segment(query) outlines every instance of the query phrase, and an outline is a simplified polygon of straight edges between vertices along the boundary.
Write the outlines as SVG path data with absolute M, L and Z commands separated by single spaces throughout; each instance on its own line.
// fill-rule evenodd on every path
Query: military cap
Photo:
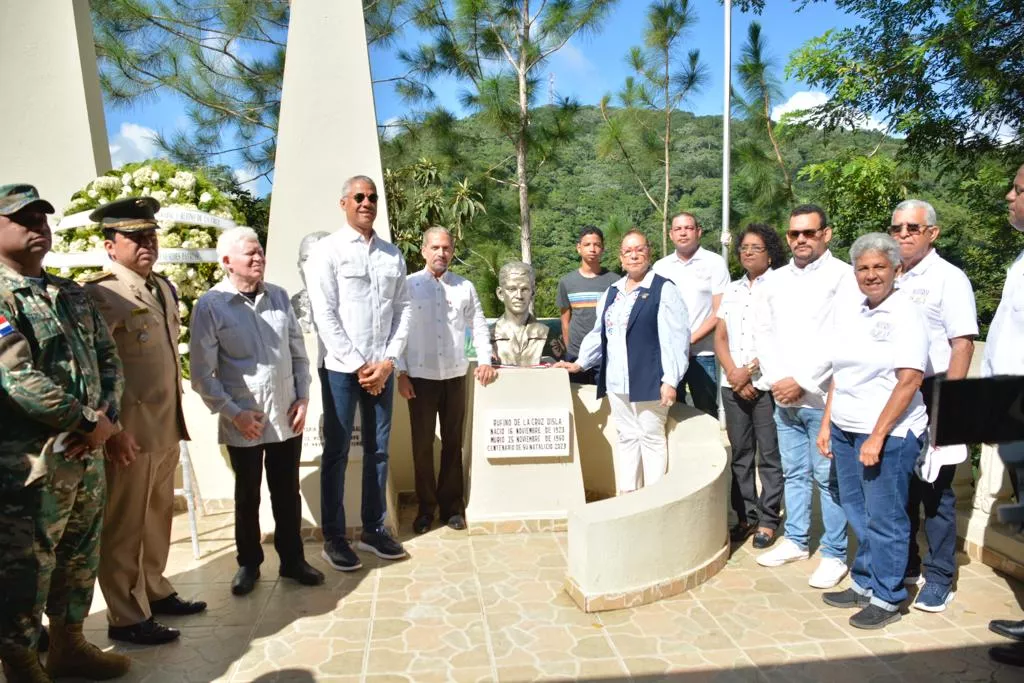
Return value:
M 26 207 L 38 204 L 45 213 L 54 214 L 55 210 L 51 203 L 40 198 L 38 191 L 33 185 L 21 183 L 23 184 L 10 184 L 0 186 L 0 215 L 9 216 Z
M 109 229 L 125 233 L 135 232 L 160 228 L 154 216 L 160 208 L 159 202 L 151 197 L 133 197 L 110 202 L 96 209 L 89 215 L 89 219 L 95 223 L 99 223 L 102 229 Z

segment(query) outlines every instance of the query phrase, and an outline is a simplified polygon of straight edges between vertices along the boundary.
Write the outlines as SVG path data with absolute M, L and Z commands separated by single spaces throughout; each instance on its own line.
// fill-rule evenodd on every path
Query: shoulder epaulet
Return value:
M 113 273 L 110 271 L 102 270 L 83 274 L 76 280 L 81 284 L 85 284 L 99 281 L 108 277 L 112 277 Z

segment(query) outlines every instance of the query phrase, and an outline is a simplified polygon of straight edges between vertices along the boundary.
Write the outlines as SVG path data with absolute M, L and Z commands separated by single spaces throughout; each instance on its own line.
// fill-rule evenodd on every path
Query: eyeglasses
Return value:
M 370 203 L 377 204 L 379 197 L 377 193 L 366 194 L 364 193 L 357 193 L 351 196 L 357 205 L 362 203 L 365 199 L 369 199 Z
M 791 230 L 787 231 L 787 237 L 791 240 L 796 240 L 802 236 L 806 239 L 810 240 L 815 238 L 819 232 L 823 231 L 826 228 L 820 227 L 815 229 L 795 230 Z
M 765 247 L 756 245 L 744 245 L 739 248 L 739 253 L 746 253 L 757 254 L 762 253 L 766 251 Z
M 905 227 L 907 234 L 911 236 L 921 234 L 925 229 L 935 227 L 930 224 L 908 223 L 901 224 L 893 224 L 888 227 L 888 231 L 891 236 L 901 235 Z

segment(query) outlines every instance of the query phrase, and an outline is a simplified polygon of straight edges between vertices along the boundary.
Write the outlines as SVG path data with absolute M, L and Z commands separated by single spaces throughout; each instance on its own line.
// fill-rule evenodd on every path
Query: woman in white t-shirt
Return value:
M 926 322 L 915 303 L 894 285 L 902 264 L 898 245 L 890 236 L 873 232 L 856 239 L 850 251 L 857 283 L 864 298 L 855 304 L 834 309 L 831 342 L 833 377 L 817 445 L 822 454 L 835 460 L 841 504 L 860 543 L 851 571 L 852 585 L 844 591 L 824 594 L 823 600 L 833 607 L 861 609 L 849 619 L 853 627 L 876 630 L 900 619 L 899 605 L 908 597 L 904 581 L 909 539 L 909 518 L 906 511 L 910 477 L 925 440 L 928 423 L 920 388 L 928 358 L 929 341 Z

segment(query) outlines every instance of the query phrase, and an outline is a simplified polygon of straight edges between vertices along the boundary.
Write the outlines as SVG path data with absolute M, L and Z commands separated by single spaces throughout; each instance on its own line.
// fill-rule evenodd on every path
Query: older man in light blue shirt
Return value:
M 405 280 L 407 267 L 398 248 L 374 235 L 373 226 L 377 211 L 378 194 L 373 179 L 357 175 L 344 183 L 341 202 L 348 224 L 318 242 L 316 251 L 306 264 L 306 279 L 313 320 L 321 343 L 319 368 L 324 412 L 324 446 L 321 468 L 321 506 L 324 541 L 323 558 L 338 571 L 353 571 L 363 566 L 345 538 L 344 484 L 356 404 L 362 419 L 363 459 L 361 520 L 363 525 L 358 547 L 385 559 L 399 559 L 405 556 L 404 548 L 386 531 L 386 486 L 388 471 L 388 446 L 392 419 L 393 373 L 407 342 L 410 315 Z

